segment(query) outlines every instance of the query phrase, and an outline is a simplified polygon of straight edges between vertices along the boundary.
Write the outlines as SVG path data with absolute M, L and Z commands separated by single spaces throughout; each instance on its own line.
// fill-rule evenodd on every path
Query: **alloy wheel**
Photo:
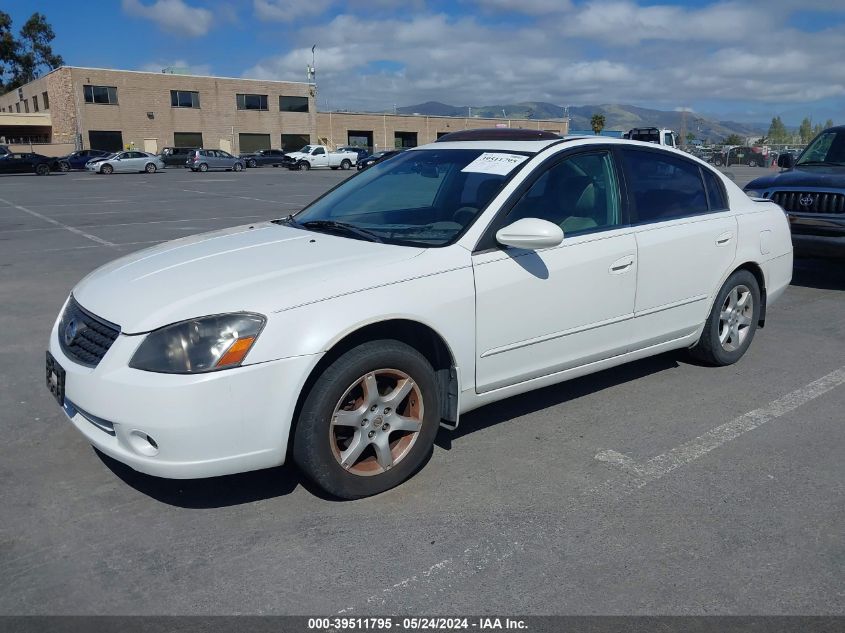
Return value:
M 719 340 L 722 347 L 725 351 L 732 352 L 738 349 L 743 343 L 750 329 L 754 312 L 754 299 L 750 289 L 744 285 L 738 285 L 729 292 L 721 308 L 719 320 Z

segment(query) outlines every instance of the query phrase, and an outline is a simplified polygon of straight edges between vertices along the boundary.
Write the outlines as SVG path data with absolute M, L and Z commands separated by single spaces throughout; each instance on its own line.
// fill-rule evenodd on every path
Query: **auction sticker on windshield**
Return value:
M 527 159 L 527 156 L 515 154 L 485 152 L 478 157 L 461 170 L 462 172 L 494 174 L 501 175 L 506 175 L 516 167 Z

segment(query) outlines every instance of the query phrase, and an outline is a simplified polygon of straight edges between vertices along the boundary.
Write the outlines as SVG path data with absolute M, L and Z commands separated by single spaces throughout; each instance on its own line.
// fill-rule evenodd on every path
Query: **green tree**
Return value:
M 805 117 L 802 121 L 798 131 L 801 142 L 805 144 L 809 142 L 813 135 L 813 131 L 811 119 L 809 117 Z
M 686 135 L 686 144 L 692 144 L 692 143 L 696 138 L 695 134 L 692 132 L 688 132 Z
M 7 91 L 36 79 L 44 69 L 53 70 L 64 63 L 61 56 L 53 52 L 51 44 L 55 37 L 55 33 L 43 14 L 36 12 L 25 22 L 16 39 L 11 31 L 12 21 L 8 14 L 0 12 L 0 84 L 0 88 Z
M 832 119 L 827 119 L 824 125 L 825 130 L 826 129 L 834 126 L 834 123 Z
M 594 132 L 597 136 L 602 131 L 605 126 L 605 116 L 601 114 L 594 114 L 591 119 L 591 127 Z
M 784 144 L 789 142 L 791 136 L 788 132 L 780 117 L 776 115 L 772 120 L 767 136 L 772 144 Z
M 737 134 L 733 133 L 723 140 L 723 145 L 744 145 L 745 139 Z
M 817 124 L 817 125 L 813 127 L 812 134 L 810 139 L 808 139 L 808 142 L 814 137 L 819 134 L 825 129 L 823 125 L 821 124 Z

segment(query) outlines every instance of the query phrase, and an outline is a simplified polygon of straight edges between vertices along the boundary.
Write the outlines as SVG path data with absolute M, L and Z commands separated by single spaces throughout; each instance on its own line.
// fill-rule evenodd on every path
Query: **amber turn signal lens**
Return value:
M 245 337 L 236 340 L 222 357 L 218 361 L 215 366 L 218 367 L 223 367 L 240 364 L 255 341 L 255 337 Z

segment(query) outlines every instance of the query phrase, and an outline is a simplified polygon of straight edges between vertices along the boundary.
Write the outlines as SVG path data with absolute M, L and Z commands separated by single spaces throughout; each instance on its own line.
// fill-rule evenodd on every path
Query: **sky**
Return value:
M 51 0 L 0 0 L 0 6 L 19 27 L 34 10 L 44 13 L 56 32 L 54 47 L 68 65 L 158 71 L 167 66 L 186 68 L 195 74 L 304 81 L 315 43 L 319 109 L 386 111 L 431 100 L 460 106 L 545 101 L 560 105 L 628 104 L 667 110 L 688 108 L 703 115 L 744 122 L 767 122 L 777 114 L 789 125 L 797 125 L 804 116 L 845 124 L 845 0 L 346 0 L 97 0 L 66 2 Z

